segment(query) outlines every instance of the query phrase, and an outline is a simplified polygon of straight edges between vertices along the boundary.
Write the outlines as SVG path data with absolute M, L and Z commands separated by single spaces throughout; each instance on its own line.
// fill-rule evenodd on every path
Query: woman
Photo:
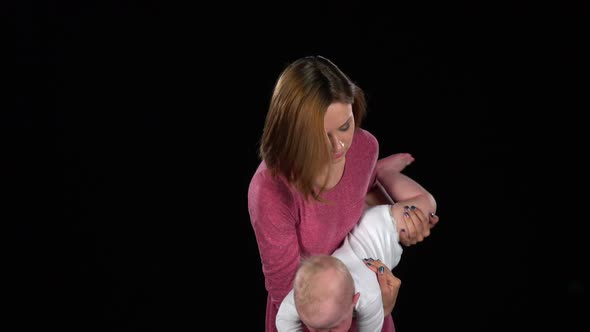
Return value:
M 266 313 L 266 331 L 276 331 L 275 319 L 280 303 L 293 286 L 293 280 L 301 259 L 313 254 L 330 254 L 335 250 L 358 221 L 367 204 L 385 203 L 390 199 L 396 202 L 393 209 L 394 219 L 403 221 L 400 231 L 400 242 L 406 246 L 416 244 L 428 236 L 435 223 L 433 218 L 425 222 L 415 222 L 404 216 L 404 206 L 415 206 L 431 214 L 435 213 L 436 203 L 431 194 L 418 184 L 400 172 L 413 159 L 407 154 L 397 154 L 378 161 L 378 142 L 372 134 L 359 127 L 367 109 L 364 94 L 332 61 L 320 56 L 309 56 L 297 60 L 286 67 L 277 80 L 266 119 L 260 147 L 261 162 L 249 184 L 248 205 L 252 226 L 257 240 L 268 297 Z M 382 331 L 394 331 L 392 317 L 388 314 L 385 319 Z

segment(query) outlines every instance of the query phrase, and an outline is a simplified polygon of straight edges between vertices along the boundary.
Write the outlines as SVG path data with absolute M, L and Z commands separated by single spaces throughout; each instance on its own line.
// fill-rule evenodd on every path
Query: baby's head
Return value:
M 327 329 L 334 331 L 348 331 L 352 322 L 354 308 L 360 294 L 355 292 L 354 281 L 347 267 L 336 257 L 325 255 L 314 255 L 303 260 L 296 274 L 294 284 L 294 292 L 295 304 L 299 317 L 311 332 Z

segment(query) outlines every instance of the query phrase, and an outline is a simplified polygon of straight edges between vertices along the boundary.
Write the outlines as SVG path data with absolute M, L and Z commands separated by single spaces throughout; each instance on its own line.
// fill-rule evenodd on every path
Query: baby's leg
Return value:
M 396 153 L 384 158 L 378 160 L 378 167 L 382 167 L 386 168 L 390 172 L 400 172 L 404 170 L 406 166 L 412 163 L 414 159 L 411 154 L 407 153 Z M 365 202 L 365 207 L 387 204 L 394 204 L 394 201 L 380 184 L 378 184 L 366 195 Z
M 390 171 L 395 171 L 400 172 L 402 171 L 415 160 L 413 156 L 409 153 L 397 153 L 381 159 L 377 163 L 386 165 L 385 167 Z
M 365 207 L 367 207 L 379 205 L 394 204 L 394 202 L 384 189 L 381 184 L 377 183 L 370 192 L 368 192 L 365 198 Z

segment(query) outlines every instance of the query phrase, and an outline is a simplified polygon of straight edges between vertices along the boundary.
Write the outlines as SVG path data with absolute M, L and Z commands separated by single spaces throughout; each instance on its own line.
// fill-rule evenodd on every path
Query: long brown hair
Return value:
M 324 116 L 329 105 L 335 102 L 339 102 L 352 104 L 356 130 L 359 126 L 366 112 L 366 104 L 364 92 L 345 75 L 334 63 L 322 56 L 307 56 L 294 61 L 283 70 L 275 85 L 263 131 L 259 154 L 273 175 L 281 174 L 307 198 L 311 195 L 316 199 L 321 201 L 319 196 L 323 189 L 318 192 L 314 191 L 316 176 L 330 163 L 331 154 L 324 127 Z

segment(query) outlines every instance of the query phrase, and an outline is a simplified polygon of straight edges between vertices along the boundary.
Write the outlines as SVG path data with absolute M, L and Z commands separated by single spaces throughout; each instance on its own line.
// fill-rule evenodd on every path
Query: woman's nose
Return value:
M 345 145 L 341 140 L 335 137 L 331 139 L 331 141 L 332 147 L 334 151 L 339 151 L 343 149 Z

